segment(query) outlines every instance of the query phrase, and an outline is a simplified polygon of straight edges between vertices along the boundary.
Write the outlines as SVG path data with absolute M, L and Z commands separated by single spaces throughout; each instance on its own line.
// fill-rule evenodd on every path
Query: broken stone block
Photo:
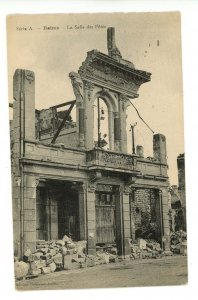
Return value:
M 76 269 L 80 268 L 80 261 L 79 263 L 77 254 L 73 255 L 68 255 L 64 256 L 64 269 L 67 270 Z
M 70 255 L 65 255 L 63 259 L 64 263 L 64 265 L 68 263 L 68 262 L 77 261 L 78 259 L 78 255 L 76 254 L 72 254 Z
M 171 251 L 167 250 L 165 252 L 164 250 L 164 255 L 167 256 L 172 256 L 173 254 Z
M 86 259 L 86 257 L 79 258 L 78 256 L 77 262 L 80 263 L 85 263 Z
M 55 249 L 50 249 L 49 252 L 51 256 L 53 256 L 57 254 L 57 250 Z
M 54 263 L 58 264 L 62 264 L 63 262 L 63 257 L 61 253 L 57 253 L 54 257 L 53 255 L 53 259 Z
M 67 242 L 67 247 L 68 249 L 72 249 L 76 248 L 76 244 L 72 242 L 68 243 Z
M 32 254 L 30 249 L 29 248 L 25 250 L 24 255 L 24 256 L 28 257 Z
M 109 261 L 110 263 L 114 263 L 118 261 L 118 259 L 117 255 L 109 254 Z
M 91 267 L 95 266 L 94 256 L 92 259 L 91 255 L 89 256 L 87 256 L 86 259 L 86 263 L 87 267 Z
M 61 255 L 66 255 L 67 253 L 67 248 L 64 246 L 63 245 L 60 249 L 60 252 L 63 254 Z
M 73 240 L 66 235 L 64 235 L 62 240 L 66 243 L 71 243 L 72 241 Z
M 39 260 L 40 258 L 43 254 L 43 253 L 39 251 L 40 252 L 33 253 L 33 258 L 34 262 L 35 260 Z
M 50 258 L 46 260 L 46 264 L 47 266 L 52 263 L 54 262 L 53 259 L 54 258 Z
M 56 244 L 61 246 L 65 246 L 65 241 L 61 240 L 57 240 L 59 241 L 56 241 Z
M 76 252 L 72 250 L 74 249 L 67 249 L 66 255 L 71 255 L 76 253 L 73 252 Z
M 107 252 L 114 255 L 117 255 L 117 248 L 113 247 Z
M 75 248 L 73 249 L 67 249 L 67 251 L 66 255 L 75 254 L 77 254 L 77 249 Z
M 36 270 L 32 270 L 31 274 L 35 276 L 39 276 L 37 275 L 41 274 L 41 269 L 34 269 Z
M 24 277 L 28 274 L 29 266 L 28 264 L 22 261 L 19 262 L 18 260 L 17 262 L 15 262 L 14 266 L 14 270 L 16 279 L 20 279 Z
M 35 264 L 37 268 L 38 269 L 42 268 L 46 266 L 46 261 L 44 260 L 37 260 L 39 261 L 35 261 Z
M 53 262 L 49 264 L 49 268 L 51 269 L 51 272 L 55 272 L 56 268 L 57 268 L 55 263 Z
M 138 242 L 137 240 L 139 248 L 142 249 L 146 249 L 146 243 L 147 245 L 146 240 L 142 239 L 138 239 Z
M 42 270 L 43 275 L 44 274 L 48 274 L 51 273 L 51 268 L 49 267 L 43 267 Z
M 47 260 L 51 258 L 51 254 L 50 253 L 46 253 L 45 255 L 40 256 L 40 259 L 45 260 Z
M 44 255 L 48 252 L 49 248 L 48 247 L 44 247 L 46 248 L 42 248 L 38 250 L 44 254 Z
M 80 268 L 86 268 L 87 266 L 86 262 L 82 262 L 81 264 L 80 262 Z
M 72 262 L 78 262 L 78 258 L 79 260 L 78 255 L 79 254 L 74 254 L 70 256 L 72 256 L 72 260 L 71 258 Z
M 33 270 L 37 270 L 37 267 L 35 262 L 33 261 L 34 262 L 30 262 L 29 265 L 29 271 L 31 274 Z
M 32 253 L 28 258 L 28 262 L 33 262 L 34 260 L 34 255 Z
M 78 241 L 76 244 L 77 249 L 79 249 L 79 253 L 82 249 L 84 251 L 82 251 L 83 253 L 86 249 L 87 245 L 87 241 L 83 240 L 84 241 Z
M 82 253 L 78 253 L 77 251 L 78 257 L 79 258 L 85 258 L 87 256 L 85 254 L 81 252 Z
M 98 252 L 97 254 L 97 258 L 104 261 L 104 263 L 108 264 L 109 262 L 109 255 L 105 253 L 102 253 Z

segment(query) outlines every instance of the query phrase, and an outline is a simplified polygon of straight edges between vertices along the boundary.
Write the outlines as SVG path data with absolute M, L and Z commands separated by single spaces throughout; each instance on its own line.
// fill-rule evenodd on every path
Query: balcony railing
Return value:
M 132 155 L 114 152 L 101 149 L 97 148 L 94 149 L 87 152 L 87 162 L 89 166 L 96 167 L 104 167 L 117 169 L 128 170 L 136 170 L 136 166 L 137 162 L 136 156 Z

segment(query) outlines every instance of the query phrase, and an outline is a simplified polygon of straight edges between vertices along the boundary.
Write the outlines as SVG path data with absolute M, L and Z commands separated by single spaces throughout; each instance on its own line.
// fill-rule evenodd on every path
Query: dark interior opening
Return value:
M 68 235 L 74 240 L 79 240 L 79 201 L 78 192 L 73 183 L 68 182 L 54 181 L 50 180 L 40 184 L 37 188 L 36 211 L 36 224 L 37 240 L 51 240 L 62 239 L 64 235 Z

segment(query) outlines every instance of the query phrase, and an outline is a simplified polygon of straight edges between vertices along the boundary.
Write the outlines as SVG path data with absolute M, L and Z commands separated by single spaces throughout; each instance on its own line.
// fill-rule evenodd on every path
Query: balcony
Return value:
M 89 151 L 88 150 L 86 159 L 90 170 L 102 169 L 104 170 L 121 172 L 130 173 L 139 173 L 138 169 L 137 168 L 137 157 L 134 155 L 132 155 L 120 153 L 109 151 L 97 148 L 94 149 Z

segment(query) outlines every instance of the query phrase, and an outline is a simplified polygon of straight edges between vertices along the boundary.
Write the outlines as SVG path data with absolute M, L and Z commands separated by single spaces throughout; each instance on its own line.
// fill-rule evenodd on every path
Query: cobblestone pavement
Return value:
M 166 257 L 158 259 L 151 259 L 128 261 L 121 261 L 117 263 L 105 265 L 101 265 L 89 268 L 76 270 L 62 271 L 39 276 L 38 278 L 20 281 L 15 282 L 17 290 L 42 290 L 61 289 L 94 288 L 125 287 L 148 286 L 171 285 L 179 285 L 187 283 L 187 258 L 182 256 L 174 256 L 172 257 Z

